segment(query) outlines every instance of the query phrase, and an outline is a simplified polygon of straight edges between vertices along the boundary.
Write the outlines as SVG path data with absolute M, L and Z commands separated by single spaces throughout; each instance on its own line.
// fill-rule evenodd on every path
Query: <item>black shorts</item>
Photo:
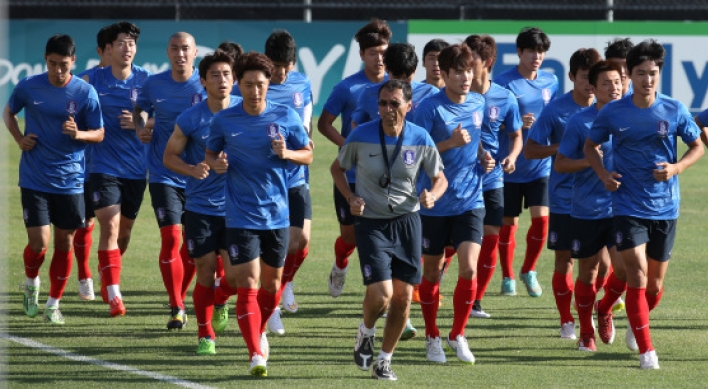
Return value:
M 617 216 L 614 218 L 615 238 L 615 242 L 619 251 L 630 249 L 646 243 L 646 253 L 648 257 L 661 262 L 669 261 L 675 238 L 677 220 L 658 220 L 644 219 L 627 216 Z
M 183 224 L 183 218 L 185 199 L 185 192 L 183 188 L 176 187 L 160 183 L 150 183 L 149 188 L 152 205 L 158 224 L 160 228 L 167 226 Z
M 350 225 L 354 224 L 354 218 L 351 213 L 349 204 L 347 198 L 346 200 L 335 186 L 334 189 L 334 203 L 338 221 L 340 225 Z M 355 193 L 355 183 L 348 183 L 352 193 Z
M 82 195 L 83 200 L 84 204 L 84 216 L 87 221 L 90 219 L 95 218 L 95 214 L 94 209 L 92 202 L 91 195 L 92 197 L 92 191 L 91 187 L 90 182 L 84 182 L 84 191 Z M 81 227 L 87 227 L 86 225 Z
M 574 218 L 571 218 L 571 228 L 572 242 L 571 247 L 572 257 L 579 259 L 591 257 L 597 253 L 604 247 L 610 248 L 614 246 L 614 233 L 613 218 L 591 220 Z
M 128 179 L 116 177 L 111 175 L 94 173 L 89 176 L 89 185 L 91 193 L 91 209 L 98 209 L 119 204 L 121 207 L 121 215 L 131 220 L 135 220 L 142 204 L 147 183 L 145 179 Z M 87 204 L 87 209 L 89 208 L 89 204 Z
M 484 191 L 483 193 L 485 208 L 484 225 L 497 226 L 503 226 L 504 206 L 504 188 L 497 188 L 492 190 Z
M 567 251 L 571 250 L 573 237 L 571 227 L 573 220 L 569 214 L 550 213 L 549 222 L 549 226 L 547 246 L 548 250 L 561 251 Z
M 421 222 L 420 215 L 416 212 L 389 219 L 372 219 L 359 217 L 355 218 L 354 226 L 361 269 L 364 285 L 395 279 L 411 284 L 420 284 L 422 275 L 421 262 Z
M 184 223 L 186 241 L 189 254 L 191 258 L 199 258 L 209 253 L 213 252 L 217 253 L 221 250 L 227 250 L 226 237 L 225 217 L 221 216 L 217 216 L 207 215 L 185 210 Z
M 480 208 L 464 212 L 463 214 L 452 216 L 429 216 L 421 215 L 422 225 L 422 253 L 428 255 L 439 255 L 443 253 L 445 246 L 452 245 L 456 250 L 461 243 L 466 241 L 476 243 L 482 245 L 483 230 L 484 208 Z
M 250 262 L 260 257 L 267 265 L 275 268 L 279 268 L 283 267 L 289 243 L 289 228 L 285 228 L 270 230 L 262 230 L 231 228 L 227 228 L 226 233 L 226 239 L 228 247 L 229 261 L 233 266 Z
M 303 228 L 305 219 L 310 220 L 312 219 L 312 205 L 308 185 L 304 184 L 300 186 L 288 189 L 289 213 L 289 219 L 291 227 Z
M 528 208 L 532 206 L 549 206 L 548 185 L 549 177 L 544 177 L 525 183 L 518 183 L 504 182 L 504 217 L 518 217 L 522 212 L 522 203 L 524 208 Z
M 85 217 L 85 210 L 84 206 L 83 193 L 73 194 L 55 194 L 37 191 L 25 188 L 21 188 L 21 200 L 23 211 L 23 217 L 26 228 L 45 226 L 52 224 L 57 228 L 65 230 L 73 230 L 84 227 Z

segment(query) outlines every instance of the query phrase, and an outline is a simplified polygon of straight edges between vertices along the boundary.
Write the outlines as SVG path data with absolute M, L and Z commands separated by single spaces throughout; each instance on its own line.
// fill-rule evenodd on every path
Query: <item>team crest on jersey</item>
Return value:
M 551 93 L 550 89 L 546 88 L 545 88 L 543 89 L 542 90 L 542 97 L 544 101 L 544 105 L 547 105 L 550 101 L 552 96 Z
M 203 98 L 201 94 L 197 93 L 196 93 L 192 95 L 191 101 L 191 105 L 193 106 L 201 102 Z
M 478 128 L 480 128 L 482 124 L 482 116 L 481 112 L 477 111 L 474 111 L 472 115 L 472 121 L 474 126 Z
M 136 104 L 138 98 L 139 92 L 138 88 L 131 88 L 130 91 L 129 97 L 132 103 L 135 104 Z
M 76 101 L 72 100 L 68 100 L 66 104 L 66 111 L 68 115 L 72 116 L 76 114 L 78 105 Z
M 621 244 L 623 240 L 623 236 L 621 232 L 617 232 L 616 235 L 615 240 L 617 245 Z
M 578 239 L 574 239 L 572 242 L 572 251 L 576 253 L 580 251 L 580 242 Z
M 367 264 L 367 265 L 364 266 L 363 270 L 363 274 L 364 278 L 369 279 L 370 279 L 372 275 L 372 271 L 371 266 Z
M 415 151 L 411 150 L 406 150 L 404 151 L 403 152 L 403 161 L 405 165 L 409 168 L 413 166 L 415 162 Z
M 661 120 L 657 123 L 657 133 L 659 137 L 663 138 L 667 136 L 669 131 L 669 124 L 667 121 Z
M 301 108 L 303 106 L 304 102 L 303 96 L 302 93 L 298 92 L 294 92 L 292 96 L 294 106 L 297 108 Z
M 279 131 L 279 127 L 278 125 L 274 123 L 269 123 L 271 124 L 268 124 L 266 129 L 267 131 L 267 136 L 271 138 L 272 139 L 277 139 Z
M 494 122 L 499 118 L 500 112 L 500 108 L 496 106 L 493 106 L 489 108 L 489 116 L 491 121 Z
M 238 256 L 238 246 L 235 244 L 233 244 L 229 246 L 229 250 L 228 250 L 230 258 L 235 260 Z
M 165 211 L 163 207 L 158 207 L 156 210 L 156 215 L 159 221 L 164 221 L 165 217 Z
M 101 197 L 100 191 L 94 191 L 92 194 L 92 200 L 94 204 L 97 204 L 99 201 Z
M 557 233 L 555 231 L 551 231 L 549 235 L 549 241 L 551 244 L 555 244 L 557 241 Z

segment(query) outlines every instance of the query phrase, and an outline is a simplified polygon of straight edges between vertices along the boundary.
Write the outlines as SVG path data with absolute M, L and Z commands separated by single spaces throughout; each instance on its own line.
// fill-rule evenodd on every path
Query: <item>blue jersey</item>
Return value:
M 450 216 L 459 215 L 467 211 L 484 207 L 482 191 L 482 173 L 477 158 L 477 151 L 480 140 L 485 104 L 484 98 L 480 94 L 474 93 L 468 94 L 465 103 L 455 104 L 449 100 L 443 88 L 440 92 L 424 100 L 416 110 L 415 123 L 424 128 L 429 132 L 433 141 L 437 144 L 450 138 L 453 131 L 459 124 L 470 133 L 471 140 L 467 145 L 450 149 L 441 154 L 446 176 L 448 183 L 448 187 L 444 195 L 436 201 L 435 207 L 428 209 L 421 209 L 421 214 L 431 216 Z M 421 180 L 422 189 L 431 189 L 431 180 L 424 175 Z
M 613 217 L 611 192 L 607 191 L 604 185 L 592 168 L 588 167 L 572 174 L 572 198 L 570 215 L 575 218 L 592 220 L 605 219 Z M 569 118 L 559 146 L 558 153 L 568 158 L 576 160 L 584 159 L 585 155 L 583 149 L 591 127 L 598 114 L 595 103 L 591 106 L 583 109 Z M 611 139 L 601 144 L 602 160 L 604 167 L 609 171 L 613 171 Z
M 352 116 L 352 121 L 358 125 L 374 120 L 379 118 L 378 95 L 381 84 L 377 84 L 368 87 L 363 91 L 359 97 L 357 107 Z M 438 92 L 439 89 L 431 85 L 414 81 L 411 83 L 412 91 L 412 107 L 406 116 L 406 120 L 410 121 L 414 120 L 414 114 L 417 107 L 423 99 Z
M 528 138 L 543 146 L 559 143 L 564 133 L 567 120 L 574 114 L 584 108 L 577 104 L 573 99 L 571 91 L 554 100 L 545 108 L 540 116 L 528 132 Z M 572 174 L 559 173 L 553 169 L 550 170 L 549 187 L 550 212 L 560 214 L 570 214 L 571 208 L 572 186 Z M 555 160 L 555 155 L 544 159 L 552 164 Z
M 491 83 L 490 87 L 483 96 L 485 99 L 485 106 L 481 137 L 481 139 L 484 149 L 489 152 L 497 163 L 493 171 L 488 173 L 483 176 L 483 190 L 486 191 L 501 188 L 503 187 L 504 175 L 502 167 L 500 163 L 509 153 L 509 138 L 507 133 L 519 131 L 523 125 L 519 112 L 518 102 L 511 92 L 495 83 Z
M 702 126 L 708 126 L 708 109 L 706 109 L 698 114 L 697 117 Z
M 47 73 L 27 77 L 19 82 L 9 98 L 8 107 L 14 115 L 25 109 L 25 134 L 37 134 L 36 145 L 32 150 L 22 152 L 19 170 L 19 187 L 53 194 L 78 194 L 84 192 L 84 153 L 86 142 L 77 141 L 62 133 L 62 128 L 69 116 L 73 116 L 79 130 L 99 129 L 103 127 L 103 123 L 98 95 L 93 87 L 78 77 L 72 76 L 69 82 L 64 87 L 55 87 L 50 82 Z
M 145 179 L 146 175 L 145 148 L 134 131 L 121 128 L 119 118 L 123 110 L 132 112 L 142 87 L 150 73 L 141 67 L 132 65 L 130 78 L 123 80 L 119 80 L 114 77 L 110 67 L 95 69 L 91 72 L 87 72 L 89 83 L 93 85 L 98 94 L 103 115 L 105 134 L 103 142 L 87 146 L 93 158 L 87 159 L 87 167 L 88 173 L 97 173 L 106 174 L 125 179 Z
M 226 176 L 210 170 L 208 176 L 202 180 L 191 177 L 187 177 L 185 192 L 185 209 L 201 214 L 216 216 L 225 216 L 225 197 L 224 188 L 226 181 Z M 205 160 L 207 141 L 210 134 L 210 126 L 215 115 L 209 108 L 206 100 L 188 109 L 177 118 L 176 123 L 188 139 L 183 158 L 186 163 L 196 165 Z M 237 96 L 231 96 L 229 107 L 233 107 L 243 100 Z
M 90 173 L 88 169 L 91 163 L 91 156 L 94 144 L 87 144 L 84 153 L 84 175 L 87 180 Z M 103 68 L 96 66 L 92 68 L 87 69 L 80 73 L 75 76 L 85 80 L 85 78 L 90 78 L 99 70 Z M 104 110 L 103 103 L 101 103 L 102 107 L 101 106 L 102 113 Z M 106 125 L 104 116 L 104 131 Z M 105 140 L 105 133 L 104 135 L 104 142 Z M 91 85 L 94 86 L 94 90 L 96 85 Z
M 555 75 L 546 71 L 538 70 L 536 79 L 532 80 L 524 79 L 518 71 L 517 66 L 497 76 L 493 81 L 501 86 L 510 90 L 515 96 L 518 102 L 520 115 L 523 116 L 532 112 L 535 118 L 539 118 L 545 106 L 549 104 L 556 96 L 558 88 L 558 81 Z M 527 183 L 543 177 L 549 176 L 551 163 L 550 159 L 538 160 L 526 160 L 521 152 L 516 163 L 516 170 L 511 174 L 505 174 L 504 181 L 516 183 Z M 524 145 L 528 137 L 528 130 L 524 129 L 522 133 Z
M 213 120 L 207 148 L 214 152 L 224 151 L 227 155 L 229 166 L 226 179 L 226 224 L 228 228 L 267 230 L 285 228 L 289 226 L 289 215 L 287 177 L 286 169 L 288 162 L 277 157 L 272 150 L 272 140 L 279 132 L 284 137 L 289 149 L 301 149 L 309 145 L 309 138 L 297 113 L 291 108 L 268 101 L 265 109 L 259 116 L 252 116 L 245 112 L 242 103 L 218 113 Z
M 154 112 L 155 122 L 147 158 L 147 165 L 149 172 L 149 182 L 166 184 L 174 187 L 185 188 L 187 178 L 166 168 L 163 163 L 163 154 L 168 140 L 174 130 L 175 120 L 182 112 L 206 98 L 206 94 L 200 82 L 198 71 L 194 71 L 191 77 L 185 82 L 177 82 L 172 78 L 171 69 L 161 73 L 152 75 L 145 82 L 137 100 L 137 106 L 145 111 Z
M 654 179 L 653 172 L 658 162 L 676 163 L 678 159 L 677 144 L 678 136 L 688 145 L 700 137 L 700 130 L 695 123 L 688 110 L 682 103 L 665 95 L 657 94 L 656 100 L 651 107 L 644 109 L 636 107 L 632 101 L 632 94 L 602 108 L 589 133 L 589 139 L 598 144 L 608 141 L 612 135 L 614 171 L 622 175 L 620 188 L 613 194 L 613 208 L 615 216 L 629 216 L 646 219 L 661 220 L 672 220 L 678 217 L 680 197 L 678 175 L 673 176 L 667 182 L 659 182 Z

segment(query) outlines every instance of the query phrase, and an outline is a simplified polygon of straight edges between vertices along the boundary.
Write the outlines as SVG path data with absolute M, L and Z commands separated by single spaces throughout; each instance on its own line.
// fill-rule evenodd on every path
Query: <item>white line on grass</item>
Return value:
M 54 347 L 43 344 L 30 339 L 14 336 L 0 332 L 0 338 L 8 340 L 29 347 L 39 349 L 45 352 L 75 361 L 87 363 L 119 371 L 127 372 L 133 374 L 150 378 L 155 380 L 173 384 L 187 388 L 196 389 L 213 389 L 213 387 L 207 386 L 170 376 L 148 371 L 141 370 L 133 367 L 114 363 L 76 354 Z

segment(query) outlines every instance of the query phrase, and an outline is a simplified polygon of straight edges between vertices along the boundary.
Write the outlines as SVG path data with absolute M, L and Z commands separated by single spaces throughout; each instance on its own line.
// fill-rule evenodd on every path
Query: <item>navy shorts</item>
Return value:
M 648 257 L 661 262 L 669 261 L 675 238 L 677 220 L 658 220 L 644 219 L 627 216 L 617 216 L 614 218 L 615 238 L 615 242 L 619 251 L 630 249 L 646 243 L 646 253 Z
M 308 185 L 304 184 L 300 186 L 288 189 L 289 213 L 289 219 L 291 227 L 303 228 L 305 219 L 310 220 L 312 219 L 312 205 Z
M 85 218 L 84 197 L 83 193 L 75 194 L 56 194 L 37 191 L 25 188 L 21 188 L 21 200 L 23 211 L 23 217 L 26 228 L 45 226 L 52 224 L 57 228 L 65 230 L 73 230 L 84 227 Z
M 375 219 L 356 217 L 354 226 L 364 286 L 394 278 L 412 285 L 420 283 L 422 275 L 421 262 L 421 220 L 419 214 L 415 212 L 390 219 Z
M 91 208 L 98 209 L 119 204 L 121 207 L 121 215 L 131 220 L 135 220 L 142 204 L 147 183 L 145 179 L 129 179 L 121 178 L 106 174 L 99 174 L 95 173 L 89 175 L 89 184 L 91 195 Z M 87 210 L 89 206 L 87 203 Z
M 561 251 L 570 251 L 572 246 L 572 241 L 574 237 L 572 233 L 571 226 L 573 220 L 569 214 L 550 213 L 549 222 L 549 226 L 547 246 L 548 250 Z
M 503 226 L 504 208 L 504 188 L 497 188 L 482 192 L 483 193 L 485 208 L 484 225 L 497 226 Z
M 274 268 L 280 268 L 284 266 L 285 259 L 289 242 L 289 228 L 285 228 L 270 230 L 262 230 L 231 228 L 227 228 L 226 233 L 226 239 L 228 246 L 229 261 L 233 266 L 250 262 L 260 257 L 266 264 Z
M 85 182 L 84 188 L 84 192 L 82 196 L 84 204 L 84 211 L 85 219 L 87 220 L 95 218 L 95 214 L 94 209 L 92 202 L 91 196 L 92 192 L 90 182 Z M 87 227 L 86 225 L 81 227 Z
M 615 245 L 614 223 L 612 218 L 592 220 L 571 218 L 572 243 L 571 248 L 572 256 L 579 259 L 591 257 L 597 253 L 604 247 L 611 248 Z
M 183 224 L 183 218 L 185 199 L 185 192 L 183 188 L 176 187 L 160 183 L 150 183 L 149 188 L 152 204 L 157 221 L 160 228 L 167 226 Z
M 335 210 L 337 214 L 337 218 L 340 225 L 350 225 L 354 224 L 354 218 L 350 211 L 350 206 L 348 200 L 344 198 L 335 185 L 334 190 L 334 200 Z M 355 183 L 348 183 L 352 193 L 355 193 Z
M 504 182 L 504 217 L 518 217 L 522 212 L 522 208 L 528 208 L 532 206 L 549 206 L 548 185 L 549 177 L 544 177 L 525 183 L 518 183 Z
M 452 216 L 429 216 L 421 215 L 422 225 L 422 253 L 428 255 L 439 255 L 443 253 L 445 246 L 452 245 L 456 250 L 460 244 L 466 241 L 476 243 L 481 245 L 483 234 L 483 224 L 485 209 L 481 208 L 464 212 L 463 214 Z
M 209 253 L 213 252 L 217 253 L 221 250 L 227 250 L 226 237 L 225 217 L 221 216 L 213 216 L 185 210 L 184 223 L 186 241 L 189 254 L 191 258 L 199 258 Z

